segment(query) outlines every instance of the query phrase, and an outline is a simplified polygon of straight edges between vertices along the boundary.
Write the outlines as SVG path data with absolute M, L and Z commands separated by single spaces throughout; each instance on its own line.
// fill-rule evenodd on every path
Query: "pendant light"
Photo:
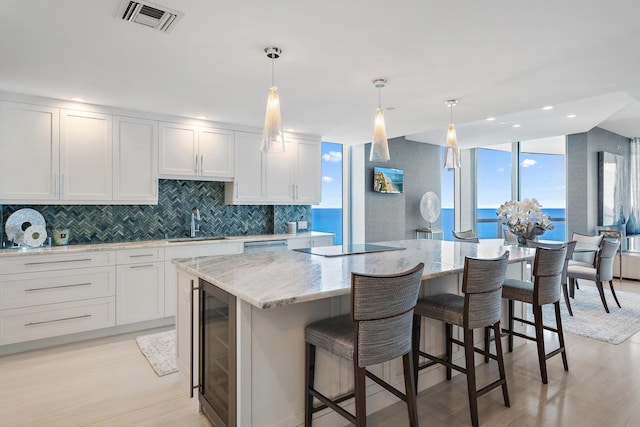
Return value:
M 384 118 L 382 108 L 381 109 L 380 96 L 381 88 L 385 87 L 386 83 L 386 79 L 377 79 L 373 81 L 374 86 L 379 90 L 379 104 L 375 115 L 373 136 L 369 160 L 377 162 L 386 162 L 390 160 L 387 137 L 386 134 Z
M 450 108 L 450 122 L 446 138 L 446 146 L 444 162 L 444 168 L 451 169 L 460 168 L 460 161 L 459 150 L 457 142 L 457 138 L 452 116 L 452 111 L 453 107 L 457 104 L 458 100 L 453 99 L 446 101 L 446 105 Z
M 274 81 L 274 65 L 275 59 L 279 58 L 282 52 L 281 48 L 275 47 L 267 47 L 263 50 L 272 61 L 272 83 L 269 91 L 262 137 L 261 152 L 284 152 L 284 141 L 281 120 L 279 96 Z

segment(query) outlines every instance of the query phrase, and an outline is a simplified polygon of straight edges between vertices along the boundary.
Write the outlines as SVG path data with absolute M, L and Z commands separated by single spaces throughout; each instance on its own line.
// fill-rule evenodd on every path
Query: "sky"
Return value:
M 341 144 L 322 142 L 322 201 L 316 208 L 342 208 L 342 151 L 343 147 Z
M 521 152 L 520 156 L 521 186 L 521 199 L 528 198 L 536 198 L 541 204 L 543 208 L 566 208 L 566 191 L 565 187 L 566 177 L 565 155 L 540 154 Z M 478 208 L 496 208 L 505 202 L 511 199 L 511 176 L 512 172 L 510 152 L 487 149 L 478 149 L 477 186 L 477 198 Z M 442 208 L 453 208 L 453 172 L 443 169 L 442 180 Z

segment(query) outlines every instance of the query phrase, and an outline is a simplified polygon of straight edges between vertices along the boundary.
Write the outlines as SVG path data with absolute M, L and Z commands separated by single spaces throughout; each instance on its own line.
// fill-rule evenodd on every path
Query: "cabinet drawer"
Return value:
M 107 297 L 88 300 L 7 310 L 0 311 L 0 345 L 3 345 L 44 338 L 115 326 L 115 297 Z
M 76 269 L 68 271 L 0 275 L 0 309 L 7 309 L 88 299 L 115 295 L 115 267 L 97 267 L 89 269 Z
M 79 252 L 71 254 L 61 254 L 57 253 L 33 255 L 0 257 L 0 273 L 22 273 L 59 270 L 67 269 L 115 265 L 115 253 L 112 251 L 100 251 L 98 252 Z
M 164 260 L 164 248 L 140 248 L 142 249 L 119 250 L 116 253 L 116 261 L 118 265 L 140 263 L 146 263 L 162 261 Z

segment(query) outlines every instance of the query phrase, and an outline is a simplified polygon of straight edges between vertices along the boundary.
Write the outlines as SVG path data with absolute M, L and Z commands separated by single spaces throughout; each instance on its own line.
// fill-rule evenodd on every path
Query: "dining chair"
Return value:
M 418 426 L 415 379 L 413 372 L 412 339 L 414 309 L 420 287 L 424 264 L 420 263 L 412 269 L 398 274 L 388 275 L 370 275 L 353 273 L 351 277 L 351 314 L 331 318 L 312 323 L 305 328 L 306 349 L 305 374 L 305 427 L 311 427 L 313 413 L 329 407 L 358 427 L 366 426 L 366 391 L 365 378 L 368 377 L 402 400 L 407 403 L 410 426 Z M 331 399 L 315 388 L 316 348 L 320 348 L 353 362 L 354 378 L 354 391 L 335 399 Z M 365 368 L 400 357 L 402 356 L 404 371 L 405 394 L 401 392 Z M 355 396 L 355 415 L 338 404 Z M 319 399 L 321 405 L 313 407 L 313 398 Z
M 495 337 L 500 337 L 501 299 L 501 290 L 505 277 L 510 252 L 506 251 L 501 256 L 491 259 L 465 258 L 462 286 L 463 295 L 449 294 L 438 294 L 418 299 L 415 310 L 413 346 L 414 350 L 414 370 L 416 388 L 418 381 L 418 371 L 438 363 L 446 366 L 446 379 L 451 380 L 453 369 L 466 375 L 471 418 L 473 426 L 477 427 L 479 422 L 477 398 L 498 387 L 501 387 L 505 406 L 510 407 L 501 343 L 499 338 L 495 340 L 496 354 L 490 354 L 488 346 L 484 350 L 474 347 L 474 329 L 492 327 Z M 445 335 L 446 355 L 442 358 L 420 350 L 421 317 L 437 320 L 445 323 Z M 499 372 L 499 379 L 478 390 L 476 385 L 475 362 L 474 356 L 476 352 L 497 361 Z M 465 352 L 465 368 L 453 363 L 453 343 L 462 346 Z M 463 341 L 453 338 L 453 324 L 463 329 Z M 419 362 L 420 356 L 430 360 L 420 366 Z
M 606 312 L 609 313 L 609 310 L 604 293 L 603 283 L 608 281 L 613 296 L 618 307 L 621 307 L 615 292 L 613 285 L 613 278 L 614 258 L 617 252 L 620 241 L 603 240 L 601 247 L 597 254 L 596 259 L 595 266 L 575 264 L 569 264 L 567 270 L 567 276 L 569 280 L 570 291 L 573 295 L 573 289 L 577 284 L 577 279 L 581 279 L 595 282 L 601 299 Z
M 475 243 L 479 243 L 479 240 L 477 236 L 475 236 L 472 230 L 464 230 L 466 231 L 455 232 L 457 231 L 452 231 L 452 236 L 453 234 L 454 241 L 464 242 Z
M 502 330 L 508 337 L 508 351 L 513 352 L 513 336 L 536 341 L 542 383 L 547 384 L 548 380 L 546 360 L 561 353 L 565 372 L 568 368 L 559 304 L 562 277 L 566 256 L 566 245 L 558 248 L 551 248 L 537 247 L 534 259 L 533 274 L 533 282 L 514 279 L 505 279 L 502 291 L 502 297 L 508 300 L 508 328 Z M 531 304 L 533 309 L 534 321 L 523 318 L 516 317 L 514 313 L 514 301 L 518 301 Z M 542 313 L 542 306 L 548 304 L 554 304 L 556 323 L 556 328 L 544 324 Z M 558 337 L 559 348 L 546 354 L 544 340 L 544 330 L 556 333 Z M 533 326 L 535 330 L 535 337 L 514 330 L 514 320 Z
M 577 242 L 575 241 L 566 242 L 565 244 L 561 243 L 534 242 L 528 242 L 528 246 L 534 248 L 538 247 L 551 248 L 557 248 L 561 247 L 565 245 L 567 249 L 563 268 L 561 285 L 564 299 L 570 316 L 573 316 L 568 289 L 568 283 L 567 272 L 569 263 L 574 253 Z
M 577 246 L 580 247 L 600 248 L 605 235 L 587 235 L 574 232 L 573 231 L 571 240 L 577 242 Z M 569 263 L 569 265 L 576 265 L 595 266 L 596 255 L 597 251 L 586 251 L 584 252 L 574 252 L 572 259 Z

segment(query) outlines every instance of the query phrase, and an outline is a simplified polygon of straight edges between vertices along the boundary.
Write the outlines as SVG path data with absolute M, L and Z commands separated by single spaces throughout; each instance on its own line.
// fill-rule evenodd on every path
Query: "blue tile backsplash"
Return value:
M 0 222 L 2 226 L 2 241 L 6 241 L 4 230 L 4 224 L 9 215 L 21 208 L 30 207 L 40 212 L 46 220 L 48 234 L 52 229 L 70 228 L 70 244 L 89 243 L 101 243 L 150 240 L 178 237 L 185 237 L 189 236 L 191 212 L 193 207 L 199 207 L 201 216 L 199 236 L 217 236 L 271 234 L 286 233 L 288 221 L 307 220 L 311 228 L 311 205 L 260 205 L 238 206 L 224 205 L 224 183 L 181 180 L 159 180 L 159 205 L 0 205 Z

